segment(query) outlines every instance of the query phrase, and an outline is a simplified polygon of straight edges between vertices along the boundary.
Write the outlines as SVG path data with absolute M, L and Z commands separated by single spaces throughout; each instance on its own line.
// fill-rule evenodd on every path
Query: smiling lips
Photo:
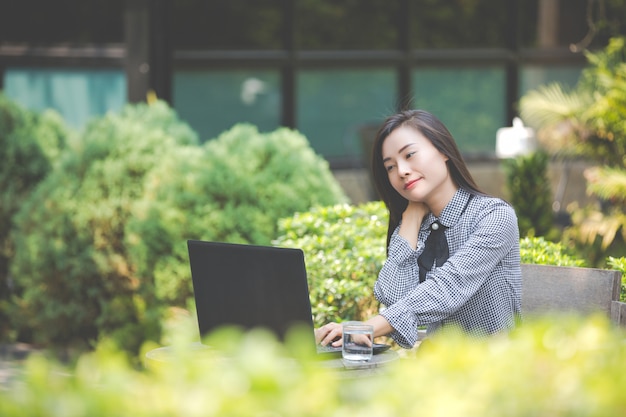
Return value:
M 420 179 L 416 179 L 408 182 L 404 185 L 404 189 L 407 190 L 413 187 L 419 180 Z

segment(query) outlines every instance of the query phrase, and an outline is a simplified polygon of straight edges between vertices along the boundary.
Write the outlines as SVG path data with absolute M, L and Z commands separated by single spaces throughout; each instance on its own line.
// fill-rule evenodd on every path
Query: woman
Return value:
M 376 187 L 389 212 L 389 222 L 387 238 L 387 258 L 375 284 L 374 295 L 386 307 L 377 315 L 366 322 L 374 326 L 374 337 L 389 335 L 402 347 L 411 348 L 417 342 L 419 326 L 426 326 L 429 334 L 451 325 L 474 335 L 484 336 L 511 329 L 520 313 L 521 295 L 521 277 L 517 218 L 513 208 L 501 199 L 491 197 L 480 191 L 472 178 L 448 129 L 433 115 L 420 109 L 398 113 L 388 118 L 379 131 L 373 149 L 372 168 Z M 316 330 L 316 340 L 323 345 L 341 346 L 342 329 L 339 323 L 329 323 Z

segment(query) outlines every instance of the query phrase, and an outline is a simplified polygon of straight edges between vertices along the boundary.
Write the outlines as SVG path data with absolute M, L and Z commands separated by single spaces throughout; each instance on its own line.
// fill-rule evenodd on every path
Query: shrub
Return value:
M 202 148 L 187 149 L 183 157 L 164 164 L 147 178 L 148 188 L 143 200 L 136 204 L 132 220 L 128 224 L 128 243 L 140 275 L 155 278 L 158 299 L 184 307 L 193 294 L 189 271 L 186 239 L 191 239 L 269 245 L 278 233 L 278 220 L 318 205 L 329 205 L 345 202 L 346 197 L 331 172 L 326 161 L 314 153 L 305 137 L 285 127 L 269 133 L 261 133 L 252 125 L 240 124 L 205 144 Z
M 143 195 L 146 175 L 175 154 L 178 147 L 196 143 L 196 136 L 163 102 L 152 105 L 129 105 L 119 114 L 111 113 L 89 123 L 82 138 L 64 153 L 57 168 L 49 174 L 24 203 L 16 217 L 16 249 L 11 268 L 18 292 L 13 309 L 14 324 L 21 332 L 24 341 L 61 346 L 86 346 L 105 333 L 115 338 L 123 347 L 136 351 L 145 339 L 158 337 L 158 317 L 152 280 L 138 280 L 125 243 L 125 226 L 133 214 L 133 206 Z
M 10 320 L 7 305 L 11 290 L 11 280 L 9 274 L 9 264 L 15 250 L 11 232 L 15 215 L 25 200 L 36 186 L 48 173 L 67 140 L 68 132 L 59 116 L 51 111 L 40 115 L 29 111 L 19 106 L 0 93 L 0 162 L 0 222 L 0 339 L 8 337 Z
M 383 202 L 370 202 L 357 206 L 339 205 L 328 207 L 318 207 L 303 213 L 298 213 L 292 217 L 283 219 L 279 223 L 279 237 L 273 241 L 273 245 L 300 248 L 305 252 L 311 302 L 315 325 L 319 326 L 331 321 L 358 320 L 367 319 L 377 312 L 378 304 L 373 295 L 373 288 L 379 272 L 386 258 L 385 246 L 388 214 Z M 560 243 L 549 242 L 542 237 L 527 237 L 520 240 L 521 259 L 523 263 L 544 264 L 566 266 L 585 266 L 585 262 Z
M 504 166 L 509 195 L 509 201 L 515 209 L 518 217 L 518 222 L 521 236 L 543 236 L 550 240 L 556 238 L 556 230 L 554 226 L 554 216 L 552 208 L 552 194 L 547 176 L 548 156 L 545 152 L 538 151 L 528 155 L 522 156 L 504 161 Z
M 370 202 L 358 206 L 340 205 L 329 207 L 321 207 L 282 220 L 279 224 L 280 237 L 273 242 L 275 245 L 301 248 L 305 254 L 315 326 L 324 324 L 330 321 L 359 320 L 368 318 L 378 310 L 378 304 L 371 293 L 379 271 L 386 257 L 385 243 L 388 217 L 386 209 L 382 202 Z
M 574 203 L 568 207 L 573 225 L 565 229 L 563 241 L 572 241 L 578 245 L 592 265 L 601 268 L 608 255 L 622 254 L 626 249 L 626 166 L 626 125 L 624 121 L 626 114 L 626 37 L 621 36 L 610 39 L 606 47 L 597 51 L 584 51 L 589 64 L 584 70 L 580 80 L 573 91 L 567 91 L 557 82 L 529 92 L 520 100 L 520 112 L 524 119 L 537 129 L 538 136 L 545 148 L 556 154 L 581 157 L 597 165 L 585 171 L 588 195 L 598 198 L 598 203 L 581 207 Z
M 566 266 L 584 267 L 586 262 L 582 259 L 578 259 L 574 253 L 569 249 L 565 247 L 560 243 L 546 241 L 543 237 L 525 237 L 520 240 L 520 254 L 522 263 L 547 265 Z
M 229 360 L 223 360 L 215 350 L 197 351 L 182 343 L 174 348 L 165 361 L 155 362 L 149 371 L 137 371 L 128 366 L 123 356 L 103 345 L 94 353 L 82 356 L 75 367 L 67 368 L 37 356 L 28 359 L 23 378 L 0 392 L 0 415 L 5 417 L 126 416 L 309 416 L 444 416 L 519 417 L 548 415 L 554 417 L 622 417 L 626 408 L 626 390 L 624 332 L 610 326 L 606 318 L 598 317 L 587 319 L 560 317 L 552 320 L 529 321 L 506 337 L 478 340 L 450 333 L 432 340 L 418 349 L 415 358 L 407 357 L 391 363 L 371 376 L 362 373 L 352 377 L 337 369 L 332 369 L 301 357 L 297 360 L 285 357 L 286 348 L 299 345 L 297 338 L 283 346 L 263 333 L 254 332 L 243 335 L 216 333 L 208 340 L 227 350 Z
M 88 346 L 100 337 L 110 337 L 130 352 L 136 352 L 145 340 L 158 340 L 163 307 L 168 304 L 186 307 L 192 292 L 185 240 L 192 239 L 267 244 L 275 237 L 277 220 L 315 205 L 345 202 L 345 197 L 324 160 L 314 153 L 303 136 L 285 128 L 262 135 L 251 125 L 235 126 L 219 138 L 200 146 L 194 133 L 163 101 L 148 105 L 129 105 L 119 114 L 112 113 L 94 121 L 88 126 L 80 143 L 63 155 L 62 163 L 37 189 L 18 214 L 18 249 L 12 265 L 12 271 L 21 290 L 14 307 L 15 322 L 29 341 L 65 347 L 69 345 Z
M 617 258 L 613 257 L 608 257 L 607 262 L 609 268 L 622 272 L 622 281 L 620 295 L 620 301 L 626 301 L 626 257 Z

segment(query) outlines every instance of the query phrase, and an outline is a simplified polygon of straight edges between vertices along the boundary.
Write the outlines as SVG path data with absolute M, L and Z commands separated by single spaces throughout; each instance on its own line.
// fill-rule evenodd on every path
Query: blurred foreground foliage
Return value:
M 586 318 L 563 316 L 531 319 L 508 335 L 479 340 L 454 332 L 436 336 L 371 376 L 346 373 L 344 369 L 331 368 L 305 354 L 305 339 L 296 332 L 282 345 L 265 332 L 240 333 L 233 329 L 218 330 L 203 342 L 212 348 L 198 349 L 192 338 L 178 336 L 178 341 L 162 360 L 147 359 L 147 369 L 137 370 L 130 366 L 124 355 L 103 341 L 93 353 L 83 355 L 71 369 L 40 356 L 32 356 L 25 362 L 23 375 L 0 390 L 0 415 L 7 417 L 140 416 L 348 416 L 482 416 L 620 417 L 626 414 L 626 347 L 624 330 L 610 326 L 608 319 L 598 316 Z

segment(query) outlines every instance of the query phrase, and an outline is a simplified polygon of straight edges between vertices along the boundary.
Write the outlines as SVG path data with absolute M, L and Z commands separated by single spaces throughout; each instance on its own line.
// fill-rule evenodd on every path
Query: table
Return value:
M 340 377 L 356 378 L 366 376 L 372 376 L 379 375 L 387 371 L 389 365 L 397 361 L 401 356 L 394 350 L 390 349 L 373 356 L 371 360 L 366 362 L 353 362 L 345 361 L 339 356 L 329 356 L 329 359 L 323 359 L 319 360 L 319 366 L 329 369 L 336 369 Z M 148 365 L 158 365 L 160 363 L 166 363 L 172 359 L 174 352 L 172 347 L 167 346 L 153 349 L 146 353 L 146 357 Z M 209 355 L 206 354 L 211 351 L 211 347 L 198 342 L 195 342 L 189 345 L 189 353 L 197 356 L 199 360 L 206 359 Z

